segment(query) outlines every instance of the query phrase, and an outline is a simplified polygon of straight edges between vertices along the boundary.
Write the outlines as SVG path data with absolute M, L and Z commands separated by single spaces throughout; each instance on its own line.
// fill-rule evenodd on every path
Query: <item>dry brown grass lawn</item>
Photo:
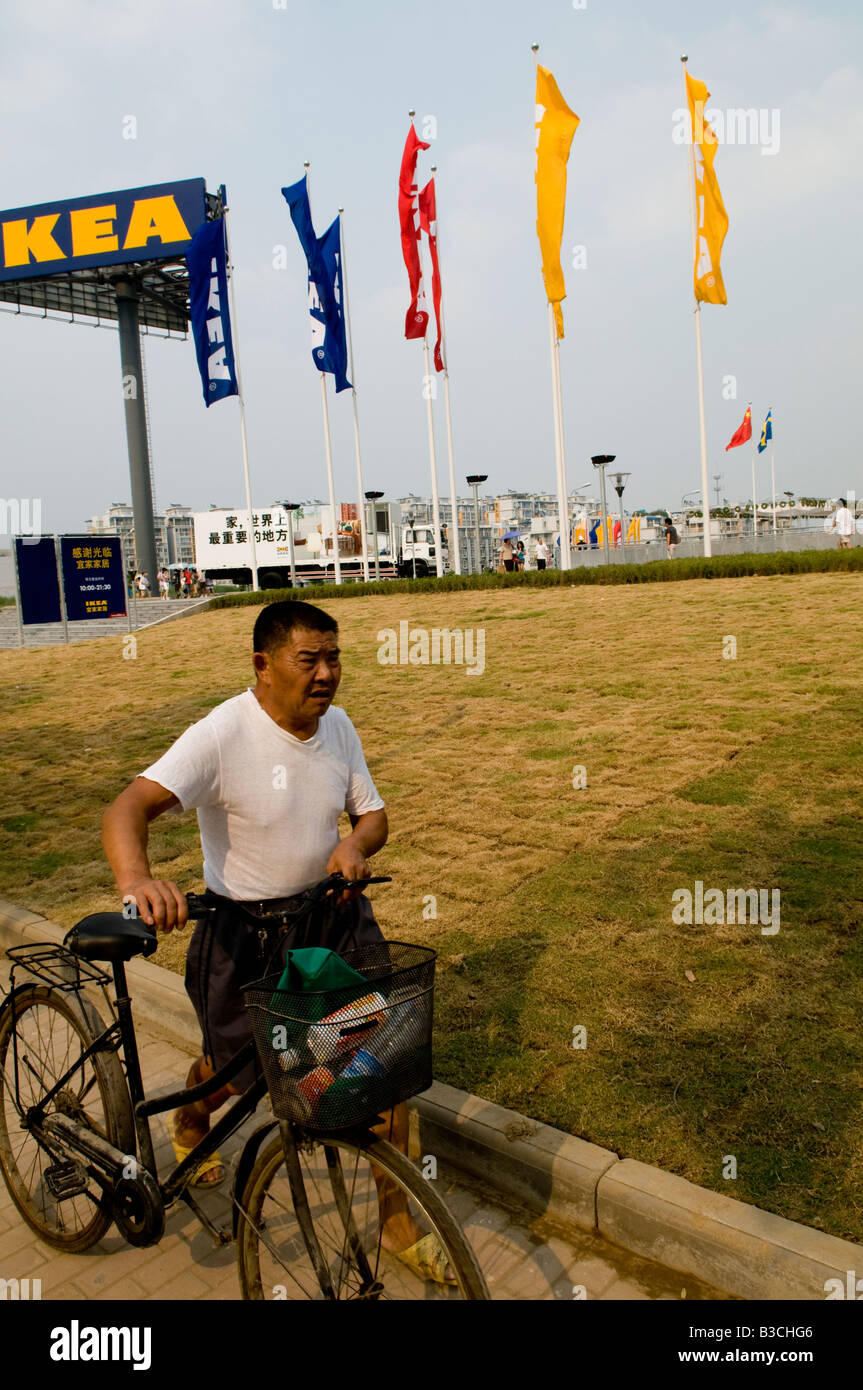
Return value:
M 860 910 L 848 888 L 859 867 L 848 860 L 862 784 L 859 734 L 863 574 L 835 574 L 686 582 L 645 586 L 369 597 L 333 602 L 345 656 L 340 701 L 356 724 L 390 817 L 391 840 L 374 865 L 395 882 L 373 891 L 377 914 L 390 937 L 426 941 L 440 950 L 438 1075 L 622 1151 L 843 1234 L 863 1236 L 860 1043 Z M 3 734 L 0 894 L 64 923 L 118 904 L 99 846 L 99 817 L 113 796 L 209 708 L 251 684 L 250 636 L 257 609 L 246 607 L 198 615 L 139 634 L 137 660 L 124 660 L 119 639 L 3 655 L 0 665 Z M 783 884 L 783 929 L 769 941 L 751 927 L 679 928 L 670 923 L 670 893 L 696 879 L 736 886 Z M 479 677 L 457 667 L 381 667 L 376 634 L 403 619 L 415 626 L 485 628 L 487 669 Z M 193 813 L 157 822 L 152 835 L 153 870 L 189 889 L 202 886 L 196 821 Z M 181 970 L 186 938 L 162 943 L 156 961 Z M 737 1186 L 720 1180 L 721 1157 L 746 1154 Z M 573 1025 L 588 1026 L 588 1051 L 580 1056 L 570 1045 Z M 723 660 L 723 637 L 737 637 L 737 660 Z M 577 764 L 587 771 L 587 788 L 572 788 Z M 422 916 L 428 894 L 436 897 L 436 919 Z M 823 1104 L 801 1122 L 798 1105 Z M 831 1102 L 837 1138 L 829 1144 Z

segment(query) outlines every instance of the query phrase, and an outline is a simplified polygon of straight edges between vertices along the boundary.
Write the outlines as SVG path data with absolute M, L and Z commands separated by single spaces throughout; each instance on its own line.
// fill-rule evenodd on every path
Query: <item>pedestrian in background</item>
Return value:
M 515 562 L 512 544 L 510 539 L 506 538 L 503 542 L 500 551 L 500 560 L 504 567 L 505 571 L 512 572 L 515 567 Z
M 538 570 L 545 570 L 550 556 L 549 548 L 543 539 L 537 543 L 536 550 L 536 562 Z
M 664 520 L 667 552 L 668 558 L 673 558 L 676 547 L 679 543 L 679 535 L 672 522 L 670 517 L 666 516 Z
M 838 507 L 833 520 L 831 531 L 837 531 L 839 548 L 850 548 L 855 525 L 853 515 L 848 507 L 846 498 L 840 498 Z

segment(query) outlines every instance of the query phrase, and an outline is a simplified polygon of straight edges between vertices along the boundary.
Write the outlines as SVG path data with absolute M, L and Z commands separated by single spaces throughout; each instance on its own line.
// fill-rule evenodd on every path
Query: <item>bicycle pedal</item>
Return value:
M 88 1176 L 84 1168 L 74 1160 L 70 1160 L 50 1166 L 45 1170 L 44 1177 L 52 1196 L 58 1199 L 70 1198 L 85 1193 L 88 1185 Z

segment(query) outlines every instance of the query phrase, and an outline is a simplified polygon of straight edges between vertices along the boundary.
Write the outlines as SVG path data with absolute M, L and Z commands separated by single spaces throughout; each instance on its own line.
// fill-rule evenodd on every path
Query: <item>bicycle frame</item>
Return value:
M 157 1184 L 163 1202 L 168 1207 L 182 1194 L 188 1175 L 251 1115 L 268 1091 L 263 1075 L 255 1080 L 187 1156 L 161 1182 L 158 1177 L 149 1118 L 202 1099 L 223 1087 L 256 1057 L 255 1043 L 251 1040 L 225 1066 L 204 1082 L 147 1100 L 144 1090 L 135 1030 L 124 962 L 112 962 L 115 991 L 115 1019 L 76 1058 L 35 1105 L 27 1108 L 27 1119 L 37 1136 L 45 1137 L 41 1122 L 45 1111 L 87 1061 L 101 1051 L 122 1051 L 136 1135 L 139 1161 Z M 19 1086 L 19 1068 L 24 1060 L 19 1057 L 16 1028 L 13 1032 L 13 1047 L 16 1105 L 23 1110 Z M 102 1144 L 100 1148 L 118 1164 L 128 1161 L 130 1155 L 114 1154 L 110 1145 Z M 85 979 L 66 987 L 71 994 L 83 991 Z M 20 986 L 11 990 L 13 1024 L 15 1020 L 15 1000 Z

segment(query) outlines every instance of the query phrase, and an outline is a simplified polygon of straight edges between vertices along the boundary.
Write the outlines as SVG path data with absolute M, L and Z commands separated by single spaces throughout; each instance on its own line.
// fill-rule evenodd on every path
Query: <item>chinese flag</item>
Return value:
M 409 277 L 411 301 L 406 317 L 405 335 L 406 339 L 425 338 L 428 321 L 425 292 L 422 282 L 419 250 L 420 230 L 420 218 L 419 201 L 416 179 L 416 167 L 418 150 L 429 148 L 429 144 L 419 139 L 412 124 L 405 144 L 400 171 L 398 205 L 403 254 Z
M 752 435 L 751 414 L 751 408 L 747 407 L 742 424 L 734 434 L 726 448 L 726 452 L 731 448 L 741 445 L 750 440 Z

